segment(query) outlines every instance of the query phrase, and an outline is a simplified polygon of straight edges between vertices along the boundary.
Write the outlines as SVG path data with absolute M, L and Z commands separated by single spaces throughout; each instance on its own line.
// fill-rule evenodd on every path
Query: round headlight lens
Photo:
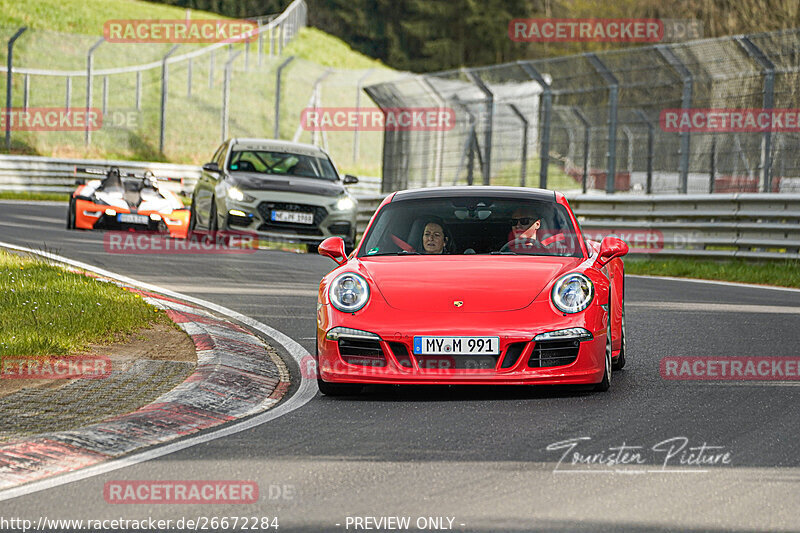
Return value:
M 355 206 L 355 202 L 348 196 L 344 196 L 337 201 L 336 208 L 341 211 L 352 210 Z
M 332 305 L 337 309 L 343 312 L 351 313 L 359 310 L 365 306 L 368 300 L 370 294 L 368 284 L 364 278 L 357 274 L 348 272 L 340 275 L 334 279 L 329 288 L 329 295 Z
M 582 311 L 588 307 L 592 300 L 594 295 L 594 287 L 592 281 L 585 275 L 578 273 L 572 273 L 561 277 L 555 284 L 552 291 L 551 298 L 555 306 L 561 311 L 565 313 L 576 313 Z

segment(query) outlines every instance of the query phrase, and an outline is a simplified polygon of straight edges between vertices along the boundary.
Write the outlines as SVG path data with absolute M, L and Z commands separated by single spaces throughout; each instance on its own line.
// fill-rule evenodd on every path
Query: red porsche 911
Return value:
M 317 362 L 319 390 L 326 395 L 354 394 L 367 384 L 532 384 L 593 385 L 602 392 L 609 388 L 613 371 L 625 365 L 624 268 L 621 257 L 629 251 L 625 242 L 610 236 L 599 243 L 585 239 L 564 195 L 552 191 L 526 188 L 470 186 L 408 190 L 390 194 L 377 209 L 357 250 L 347 258 L 342 239 L 334 236 L 321 243 L 318 251 L 340 265 L 321 280 L 317 309 Z

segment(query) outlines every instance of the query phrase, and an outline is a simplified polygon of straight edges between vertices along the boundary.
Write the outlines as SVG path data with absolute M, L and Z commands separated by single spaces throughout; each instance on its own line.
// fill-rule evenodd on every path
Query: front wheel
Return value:
M 607 334 L 604 357 L 605 367 L 603 378 L 599 383 L 595 385 L 595 390 L 601 392 L 609 391 L 613 369 L 612 360 L 612 348 L 611 325 L 610 314 L 609 316 L 607 330 Z
M 75 211 L 76 207 L 74 198 L 71 199 L 69 204 L 67 217 L 66 224 L 66 229 L 72 230 L 75 229 L 76 212 Z

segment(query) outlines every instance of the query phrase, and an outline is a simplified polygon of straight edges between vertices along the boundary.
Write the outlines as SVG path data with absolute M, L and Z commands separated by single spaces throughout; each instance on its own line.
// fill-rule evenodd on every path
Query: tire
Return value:
M 210 233 L 216 233 L 218 230 L 218 224 L 216 203 L 215 198 L 212 197 L 209 217 L 208 226 Z
M 187 237 L 191 237 L 196 231 L 196 226 L 197 222 L 196 217 L 196 212 L 195 201 L 193 197 L 190 207 L 190 217 L 189 226 L 187 234 Z
M 320 378 L 317 378 L 319 390 L 323 394 L 327 396 L 351 396 L 359 394 L 364 386 L 359 384 L 341 383 L 332 383 L 324 381 Z
M 613 363 L 612 368 L 615 371 L 623 369 L 626 363 L 625 353 L 626 349 L 625 315 L 625 311 L 624 298 L 622 303 L 621 324 L 621 345 L 619 355 L 617 361 Z
M 67 217 L 66 224 L 66 229 L 71 230 L 75 230 L 75 221 L 76 217 L 75 208 L 75 202 L 74 198 L 70 200 Z
M 611 324 L 610 313 L 609 315 L 604 359 L 605 361 L 605 369 L 603 377 L 599 383 L 595 385 L 595 391 L 602 392 L 608 391 L 610 387 L 613 370 L 612 357 L 612 347 Z

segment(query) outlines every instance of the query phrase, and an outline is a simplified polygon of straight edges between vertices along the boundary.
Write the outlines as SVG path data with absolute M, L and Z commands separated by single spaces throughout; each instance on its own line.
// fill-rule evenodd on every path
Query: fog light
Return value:
M 161 220 L 161 216 L 157 214 L 153 213 L 149 216 L 151 220 L 155 221 L 159 221 Z
M 250 216 L 246 213 L 240 210 L 235 209 L 233 210 L 229 210 L 229 214 L 233 216 L 244 217 Z
M 105 214 L 112 217 L 116 216 L 117 212 L 115 210 L 111 209 L 106 209 L 105 212 Z

